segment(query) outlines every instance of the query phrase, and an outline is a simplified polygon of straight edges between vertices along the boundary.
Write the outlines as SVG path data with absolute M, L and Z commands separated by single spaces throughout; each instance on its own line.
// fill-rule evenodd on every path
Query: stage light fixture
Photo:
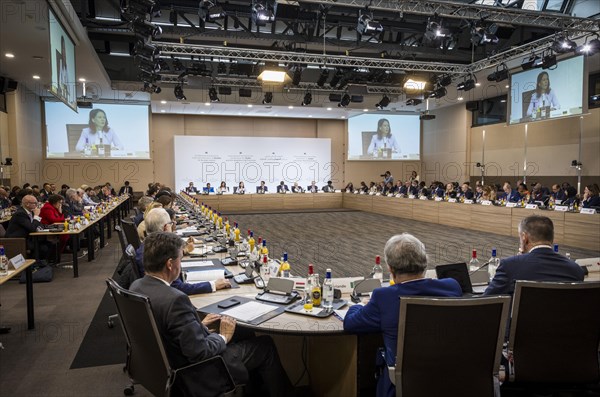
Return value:
M 552 51 L 548 50 L 550 51 L 545 52 L 543 56 L 541 65 L 542 69 L 555 69 L 557 62 L 556 55 L 552 53 Z
M 581 45 L 576 48 L 576 53 L 578 54 L 582 54 L 590 56 L 595 54 L 599 52 L 600 50 L 600 39 L 596 38 L 592 40 L 591 39 L 588 43 L 587 38 L 585 44 Z
M 451 35 L 450 30 L 442 26 L 442 20 L 437 18 L 437 14 L 435 14 L 434 17 L 429 17 L 424 35 L 427 40 L 431 41 L 435 41 L 436 39 L 440 39 Z
M 152 39 L 156 39 L 160 37 L 162 33 L 162 28 L 148 21 L 144 20 L 135 20 L 132 24 L 132 28 L 135 34 L 142 36 L 145 38 L 151 37 Z
M 457 90 L 462 91 L 469 91 L 476 87 L 476 81 L 473 75 L 471 78 L 467 78 L 462 82 L 457 85 Z
M 177 100 L 187 100 L 187 98 L 185 97 L 182 85 L 176 85 L 174 89 L 174 95 Z
M 577 44 L 573 41 L 568 38 L 568 34 L 563 36 L 558 36 L 553 43 L 551 49 L 556 53 L 561 54 L 571 52 L 576 50 Z
M 541 66 L 541 59 L 537 54 L 533 53 L 528 57 L 524 58 L 522 61 L 521 66 L 523 70 L 528 70 L 536 67 Z
M 264 94 L 264 98 L 262 102 L 264 104 L 271 104 L 273 99 L 273 93 L 271 92 L 267 92 Z
M 301 105 L 303 106 L 307 106 L 311 104 L 312 100 L 312 95 L 310 92 L 306 92 L 305 94 Z
M 267 0 L 253 0 L 251 8 L 251 18 L 256 26 L 264 26 L 268 23 L 274 22 L 276 10 L 277 1 Z
M 360 12 L 356 29 L 360 35 L 373 35 L 378 34 L 383 32 L 383 27 L 381 23 L 373 19 L 373 14 L 367 10 L 364 10 Z
M 383 95 L 382 99 L 374 106 L 379 110 L 382 110 L 388 106 L 390 102 L 390 100 L 388 96 L 387 95 Z
M 329 70 L 327 69 L 323 69 L 320 74 L 319 79 L 318 79 L 316 84 L 320 87 L 323 87 L 326 81 L 329 76 Z
M 294 69 L 292 76 L 292 83 L 294 86 L 298 86 L 300 84 L 302 76 L 302 68 L 298 66 L 297 65 Z
M 444 87 L 438 86 L 437 88 L 432 91 L 428 93 L 427 98 L 438 98 L 438 99 L 443 97 L 446 96 L 447 92 L 446 88 Z
M 214 87 L 211 87 L 208 92 L 210 101 L 213 102 L 220 102 L 220 100 L 218 96 L 217 91 Z
M 492 73 L 487 76 L 487 80 L 490 81 L 500 82 L 506 80 L 509 76 L 509 72 L 507 67 L 504 63 L 502 64 L 497 66 L 496 70 Z
M 409 106 L 416 106 L 422 103 L 422 99 L 412 98 L 406 101 L 406 105 Z
M 338 107 L 342 107 L 343 108 L 347 107 L 350 103 L 351 99 L 350 95 L 348 95 L 347 93 L 343 95 L 339 103 L 338 102 Z
M 343 73 L 340 69 L 336 69 L 335 73 L 332 78 L 329 84 L 331 88 L 335 88 L 337 86 L 343 75 Z

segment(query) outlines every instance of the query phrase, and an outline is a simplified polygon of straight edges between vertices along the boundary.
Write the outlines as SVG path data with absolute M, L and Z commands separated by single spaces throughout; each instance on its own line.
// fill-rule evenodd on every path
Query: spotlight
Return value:
M 303 106 L 307 106 L 311 104 L 312 100 L 312 96 L 310 92 L 306 92 L 305 94 L 301 105 Z
M 452 82 L 452 77 L 449 75 L 444 75 L 438 78 L 438 84 L 443 87 L 449 86 Z
M 299 67 L 295 67 L 292 77 L 292 83 L 294 86 L 298 86 L 300 84 L 302 76 L 302 68 L 298 66 Z
M 551 47 L 554 52 L 560 54 L 571 52 L 576 50 L 577 46 L 575 42 L 571 40 L 566 36 L 559 36 L 554 42 Z
M 214 22 L 218 20 L 223 19 L 226 15 L 225 11 L 224 11 L 223 7 L 217 5 L 213 5 L 208 8 L 208 10 L 206 13 L 206 22 Z
M 338 107 L 342 107 L 343 108 L 347 107 L 350 103 L 351 99 L 349 95 L 348 94 L 344 94 L 341 99 L 338 105 Z
M 273 99 L 273 93 L 271 92 L 267 92 L 264 94 L 264 98 L 262 102 L 264 104 L 271 104 Z
M 384 95 L 380 101 L 380 102 L 375 105 L 375 106 L 378 110 L 382 110 L 388 106 L 390 102 L 390 100 L 388 96 L 386 95 Z
M 323 69 L 318 79 L 316 84 L 320 87 L 323 87 L 326 81 L 329 76 L 329 70 L 327 69 Z
M 208 92 L 210 101 L 213 102 L 220 102 L 220 99 L 218 98 L 217 91 L 214 87 L 211 87 Z
M 274 22 L 277 2 L 276 1 L 252 0 L 251 17 L 252 20 L 256 26 L 264 26 L 268 23 Z
M 542 69 L 555 69 L 557 62 L 556 55 L 554 54 L 550 51 L 549 51 L 547 52 L 546 52 L 542 59 L 542 64 L 541 62 Z
M 184 71 L 185 69 L 185 67 L 181 61 L 182 60 L 176 59 L 178 58 L 173 58 L 173 67 L 174 71 Z
M 446 96 L 447 92 L 446 88 L 444 87 L 437 87 L 436 89 L 430 92 L 429 93 L 427 96 L 429 98 L 438 98 L 438 99 L 443 97 Z
M 145 44 L 142 40 L 138 40 L 135 45 L 134 52 L 135 56 L 140 57 L 144 59 L 153 61 L 155 56 L 159 55 L 160 51 L 156 46 L 149 44 Z
M 187 99 L 184 94 L 183 90 L 182 85 L 176 85 L 174 89 L 174 95 L 177 100 L 187 100 Z
M 584 54 L 590 56 L 595 54 L 600 51 L 600 40 L 597 38 L 594 39 L 588 42 L 587 41 L 582 45 L 577 47 L 576 49 L 576 53 L 579 54 Z
M 492 23 L 486 27 L 480 22 L 479 22 L 471 26 L 471 43 L 475 46 L 482 44 L 496 44 L 500 41 L 496 34 L 498 27 L 496 24 Z
M 146 82 L 145 82 L 142 90 L 145 92 L 152 93 L 150 94 L 154 93 L 158 94 L 162 91 L 161 87 L 158 86 L 152 83 Z
M 419 118 L 421 119 L 419 120 L 432 120 L 436 118 L 436 116 L 428 113 L 430 112 L 428 111 L 426 111 L 422 113 Z
M 522 61 L 521 66 L 523 70 L 528 70 L 536 67 L 541 66 L 541 59 L 537 54 L 533 53 L 528 57 L 524 58 Z
M 441 20 L 437 20 L 437 14 L 435 14 L 434 17 L 428 20 L 426 30 L 424 36 L 427 40 L 432 41 L 445 37 L 450 36 L 450 32 L 448 28 L 443 28 Z
M 382 33 L 384 29 L 380 22 L 373 20 L 373 14 L 365 10 L 366 11 L 361 11 L 356 28 L 357 32 L 361 35 L 373 35 L 377 34 Z
M 416 106 L 422 103 L 422 101 L 421 99 L 411 98 L 406 101 L 406 105 L 409 106 Z
M 466 79 L 462 82 L 457 85 L 457 90 L 468 91 L 469 91 L 476 87 L 475 86 L 476 82 L 473 78 L 468 78 L 470 79 Z
M 490 81 L 500 82 L 505 80 L 508 79 L 509 75 L 508 69 L 506 65 L 502 64 L 498 66 L 494 72 L 487 76 L 487 80 Z
M 343 75 L 343 73 L 340 69 L 336 69 L 336 71 L 331 80 L 330 83 L 329 82 L 331 88 L 335 88 L 339 82 Z
M 226 66 L 224 62 L 219 62 L 217 66 L 217 74 L 221 75 L 225 75 L 227 74 L 227 70 Z

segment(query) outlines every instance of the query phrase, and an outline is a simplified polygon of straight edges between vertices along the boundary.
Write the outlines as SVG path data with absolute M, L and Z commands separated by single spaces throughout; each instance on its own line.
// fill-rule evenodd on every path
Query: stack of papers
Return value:
M 203 261 L 186 261 L 181 263 L 181 267 L 184 269 L 188 268 L 203 267 L 208 267 L 216 265 L 211 261 L 207 261 L 205 260 Z
M 220 278 L 224 278 L 224 269 L 219 269 L 215 270 L 204 270 L 187 272 L 187 277 L 186 282 L 191 283 L 206 281 L 212 281 Z
M 277 310 L 277 306 L 263 304 L 258 302 L 251 301 L 222 312 L 221 314 L 229 316 L 241 321 L 245 322 L 249 322 L 268 313 L 272 311 Z

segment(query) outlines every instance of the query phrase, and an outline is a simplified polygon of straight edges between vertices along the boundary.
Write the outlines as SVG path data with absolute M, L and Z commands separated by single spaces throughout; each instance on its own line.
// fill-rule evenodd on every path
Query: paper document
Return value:
M 258 302 L 251 301 L 222 312 L 221 314 L 229 316 L 241 321 L 245 322 L 249 322 L 263 315 L 272 311 L 277 310 L 277 307 L 270 305 L 263 304 Z
M 211 261 L 182 261 L 180 266 L 184 269 L 194 267 L 205 267 L 214 266 L 215 264 Z M 189 278 L 189 274 L 188 272 L 188 276 Z
M 224 278 L 224 269 L 219 269 L 217 270 L 206 270 L 187 272 L 187 282 L 189 283 L 205 281 L 210 281 L 215 280 L 220 278 Z
M 191 255 L 203 255 L 210 251 L 212 251 L 210 248 L 206 247 L 196 247 L 188 254 Z
M 178 236 L 182 236 L 184 234 L 182 233 L 196 232 L 198 231 L 196 227 L 190 226 L 192 227 L 187 227 L 183 229 L 176 230 L 176 232 L 175 232 Z
M 346 313 L 347 315 L 348 309 L 337 309 L 339 310 L 334 310 L 334 315 L 339 319 L 343 321 L 345 318 Z

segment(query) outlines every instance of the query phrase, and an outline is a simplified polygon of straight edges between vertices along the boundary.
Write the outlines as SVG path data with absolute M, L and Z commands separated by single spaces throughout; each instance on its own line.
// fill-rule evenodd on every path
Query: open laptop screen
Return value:
M 461 288 L 463 293 L 473 293 L 473 289 L 471 281 L 469 275 L 468 271 L 467 264 L 463 262 L 463 263 L 448 264 L 444 265 L 439 265 L 435 267 L 436 274 L 438 279 L 451 278 L 455 279 L 459 284 Z

